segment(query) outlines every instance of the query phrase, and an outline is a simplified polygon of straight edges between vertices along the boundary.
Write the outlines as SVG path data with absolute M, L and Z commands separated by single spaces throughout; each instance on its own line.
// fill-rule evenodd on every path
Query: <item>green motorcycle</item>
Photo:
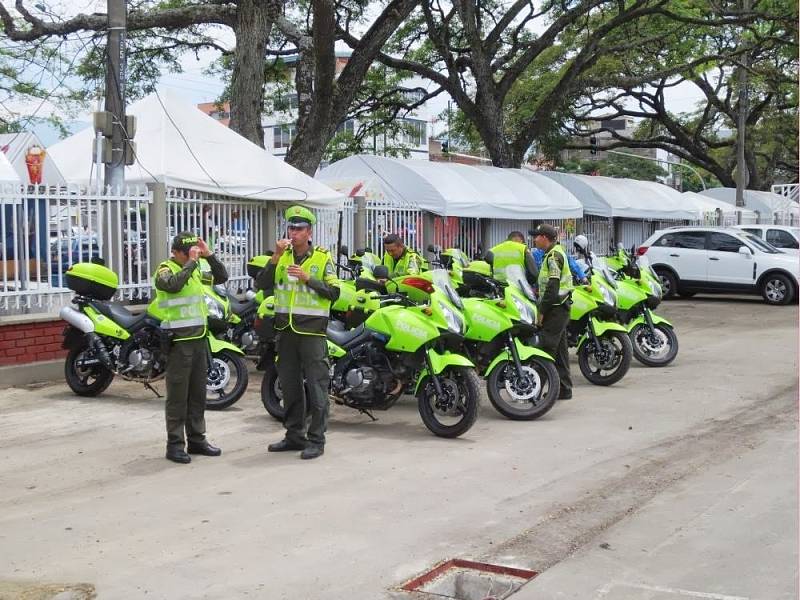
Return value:
M 627 329 L 615 321 L 616 315 L 616 291 L 617 283 L 609 270 L 602 265 L 595 265 L 590 286 L 578 286 L 573 290 L 570 311 L 570 322 L 567 328 L 568 341 L 571 347 L 577 347 L 579 367 L 585 378 L 595 385 L 611 385 L 622 379 L 629 369 L 633 352 Z
M 653 311 L 661 302 L 663 293 L 658 276 L 653 270 L 647 257 L 631 255 L 624 260 L 618 260 L 617 281 L 618 321 L 626 327 L 632 343 L 634 357 L 645 366 L 662 367 L 671 363 L 678 354 L 678 340 L 672 324 L 667 320 L 657 315 Z
M 343 323 L 332 320 L 326 333 L 331 364 L 330 395 L 336 403 L 355 409 L 373 418 L 372 411 L 389 409 L 407 389 L 413 390 L 418 402 L 418 411 L 425 426 L 437 436 L 451 438 L 461 436 L 473 426 L 478 414 L 479 394 L 472 371 L 473 364 L 468 358 L 448 349 L 464 336 L 465 324 L 442 291 L 435 290 L 427 305 L 418 305 L 403 294 L 394 293 L 377 296 L 368 292 L 362 295 L 365 304 L 372 303 L 364 323 L 352 329 L 346 329 Z M 262 402 L 273 417 L 283 419 L 284 412 L 277 371 L 272 365 L 266 369 L 262 391 Z M 384 266 L 377 266 L 374 271 L 375 278 L 388 279 L 388 272 Z M 261 313 L 267 318 L 270 311 L 266 310 Z
M 528 283 L 521 267 L 513 266 L 507 270 L 508 285 L 492 279 L 487 272 L 482 274 L 468 268 L 462 271 L 463 283 L 469 294 L 463 301 L 463 309 L 467 324 L 465 343 L 468 354 L 486 379 L 488 397 L 497 411 L 509 419 L 518 420 L 534 420 L 546 414 L 554 405 L 559 394 L 559 377 L 552 357 L 541 349 L 525 344 L 521 340 L 532 339 L 536 332 L 536 309 L 534 291 Z
M 68 270 L 65 277 L 68 287 L 76 293 L 71 302 L 76 307 L 66 306 L 61 309 L 59 317 L 68 323 L 64 331 L 63 347 L 68 350 L 65 365 L 65 378 L 71 390 L 80 396 L 96 396 L 108 388 L 115 376 L 141 383 L 160 397 L 151 384 L 164 378 L 168 345 L 158 319 L 146 312 L 135 315 L 122 305 L 110 301 L 119 286 L 117 274 L 99 263 L 76 263 Z M 209 360 L 206 403 L 209 409 L 220 410 L 232 405 L 244 394 L 248 383 L 248 374 L 242 351 L 234 345 L 214 337 L 209 330 L 207 334 Z

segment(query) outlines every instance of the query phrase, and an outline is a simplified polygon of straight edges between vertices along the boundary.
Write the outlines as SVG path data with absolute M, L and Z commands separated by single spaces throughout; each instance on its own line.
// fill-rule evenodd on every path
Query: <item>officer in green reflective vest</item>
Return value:
M 421 257 L 414 251 L 405 246 L 402 239 L 396 234 L 389 234 L 383 239 L 384 251 L 382 264 L 388 268 L 390 278 L 394 278 L 406 275 L 415 275 L 420 273 L 423 262 Z
M 568 264 L 566 252 L 557 241 L 557 231 L 552 225 L 540 224 L 533 232 L 535 246 L 545 252 L 538 279 L 539 307 L 538 317 L 541 328 L 541 348 L 554 357 L 560 381 L 560 390 L 559 399 L 568 399 L 572 397 L 572 383 L 569 365 L 568 343 L 566 330 L 570 319 L 571 294 L 573 289 L 572 275 Z
M 216 283 L 224 283 L 228 277 L 225 267 L 212 253 L 204 241 L 191 232 L 177 234 L 172 243 L 172 258 L 160 264 L 154 277 L 155 299 L 148 309 L 149 313 L 161 320 L 161 327 L 173 337 L 166 363 L 166 398 L 165 409 L 167 436 L 166 458 L 177 463 L 190 463 L 190 453 L 218 457 L 222 451 L 206 441 L 204 418 L 208 362 L 207 355 L 206 326 L 207 312 L 200 266 L 200 261 L 205 261 Z
M 331 304 L 339 295 L 338 281 L 330 254 L 326 249 L 311 246 L 312 225 L 316 223 L 316 217 L 311 211 L 301 206 L 293 206 L 286 210 L 288 237 L 277 242 L 275 252 L 256 280 L 256 288 L 275 298 L 275 327 L 277 338 L 277 368 L 285 411 L 284 426 L 286 430 L 284 439 L 268 446 L 269 452 L 300 451 L 302 459 L 312 459 L 323 455 L 328 418 L 329 364 L 327 354 L 326 332 Z M 310 414 L 310 424 L 306 424 L 307 403 Z
M 485 259 L 492 267 L 493 277 L 500 281 L 506 282 L 506 269 L 512 265 L 520 265 L 526 274 L 526 278 L 531 285 L 535 287 L 538 276 L 538 269 L 531 253 L 525 244 L 525 237 L 520 231 L 513 231 L 508 235 L 507 240 L 491 248 L 486 254 Z

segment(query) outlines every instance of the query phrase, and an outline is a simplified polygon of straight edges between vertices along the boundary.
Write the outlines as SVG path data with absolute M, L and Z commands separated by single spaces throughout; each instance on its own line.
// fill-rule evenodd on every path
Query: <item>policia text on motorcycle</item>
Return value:
M 554 357 L 560 380 L 560 399 L 568 399 L 572 397 L 572 384 L 569 365 L 568 343 L 566 330 L 570 319 L 571 292 L 573 288 L 572 277 L 568 264 L 566 252 L 557 241 L 557 230 L 548 224 L 541 224 L 533 232 L 535 246 L 545 252 L 538 279 L 539 307 L 539 319 L 541 327 L 541 348 Z
M 166 368 L 166 402 L 165 407 L 167 438 L 166 458 L 178 463 L 190 463 L 190 453 L 218 457 L 222 451 L 205 441 L 205 412 L 208 361 L 206 335 L 207 311 L 200 265 L 212 276 L 215 284 L 224 283 L 229 278 L 224 265 L 213 255 L 204 241 L 190 232 L 177 234 L 172 243 L 172 257 L 159 265 L 154 278 L 156 293 L 155 308 L 165 334 L 171 339 Z
M 286 430 L 284 439 L 267 447 L 270 452 L 301 450 L 301 459 L 313 459 L 323 454 L 328 417 L 329 365 L 327 358 L 326 331 L 331 303 L 338 298 L 339 291 L 334 267 L 330 255 L 325 249 L 310 245 L 311 227 L 316 221 L 314 214 L 303 206 L 292 206 L 286 212 L 288 227 L 288 239 L 279 240 L 272 258 L 258 276 L 255 286 L 275 295 L 275 327 L 277 335 L 277 367 L 285 410 L 284 426 Z M 311 419 L 306 430 L 306 409 L 307 403 Z
M 389 234 L 383 239 L 384 251 L 382 264 L 388 268 L 390 278 L 395 278 L 407 275 L 416 275 L 420 273 L 422 262 L 421 257 L 414 251 L 405 246 L 401 238 L 396 234 Z

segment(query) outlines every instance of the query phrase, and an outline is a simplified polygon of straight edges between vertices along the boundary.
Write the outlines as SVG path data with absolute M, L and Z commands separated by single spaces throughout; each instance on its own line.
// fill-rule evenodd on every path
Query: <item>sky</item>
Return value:
M 178 94 L 186 101 L 194 104 L 216 100 L 224 89 L 224 85 L 217 79 L 203 73 L 216 57 L 217 53 L 213 51 L 200 52 L 199 60 L 192 55 L 186 55 L 181 58 L 182 73 L 164 73 L 159 82 L 159 86 Z M 102 0 L 40 0 L 37 5 L 45 7 L 47 12 L 58 15 L 72 15 L 82 12 L 105 12 L 106 1 Z M 668 105 L 672 111 L 679 112 L 692 110 L 701 97 L 692 84 L 685 84 L 667 90 Z M 38 108 L 37 116 L 44 117 L 53 112 L 58 113 L 59 108 L 46 103 L 39 109 L 39 101 L 24 103 L 18 103 L 12 107 L 13 111 L 23 114 L 30 114 Z M 427 110 L 430 116 L 435 117 L 447 109 L 449 95 L 441 94 L 429 103 Z M 51 127 L 43 124 L 34 127 L 46 146 L 58 139 L 58 132 Z M 88 112 L 69 121 L 69 127 L 73 132 L 89 125 L 91 118 Z M 228 46 L 233 46 L 233 34 L 228 28 L 220 28 L 219 41 Z M 446 128 L 446 119 L 433 123 L 431 134 L 436 135 L 443 133 Z M 11 0 L 1 0 L 8 6 Z M 34 5 L 33 0 L 28 0 L 27 5 Z M 342 46 L 339 50 L 346 50 L 347 46 Z

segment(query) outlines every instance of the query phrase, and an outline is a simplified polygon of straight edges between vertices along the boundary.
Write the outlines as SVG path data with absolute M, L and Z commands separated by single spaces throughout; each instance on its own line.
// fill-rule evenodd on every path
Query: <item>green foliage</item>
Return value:
M 570 173 L 593 174 L 610 177 L 634 179 L 644 181 L 656 181 L 667 176 L 668 172 L 657 163 L 649 160 L 617 155 L 609 155 L 607 159 L 597 160 L 572 160 L 566 161 L 557 169 Z

